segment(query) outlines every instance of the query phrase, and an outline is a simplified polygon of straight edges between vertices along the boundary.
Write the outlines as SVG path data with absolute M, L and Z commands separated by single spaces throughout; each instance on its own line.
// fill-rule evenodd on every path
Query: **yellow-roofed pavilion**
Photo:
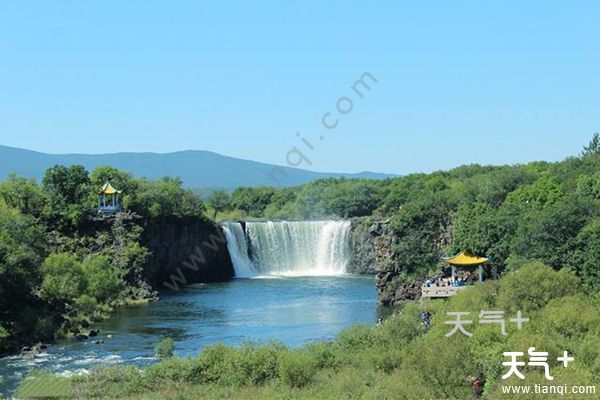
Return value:
M 489 259 L 485 257 L 480 257 L 473 255 L 470 251 L 464 250 L 454 256 L 443 258 L 444 263 L 452 267 L 452 277 L 454 278 L 456 274 L 456 267 L 464 267 L 479 266 L 479 281 L 483 281 L 483 265 L 489 262 Z
M 114 188 L 108 180 L 102 187 L 100 191 L 99 204 L 99 211 L 103 213 L 115 213 L 120 211 L 120 194 L 123 192 Z

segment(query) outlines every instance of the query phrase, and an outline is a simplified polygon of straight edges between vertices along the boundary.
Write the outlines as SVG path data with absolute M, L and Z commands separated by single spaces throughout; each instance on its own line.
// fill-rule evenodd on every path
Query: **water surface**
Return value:
M 204 346 L 220 342 L 236 346 L 248 340 L 265 342 L 271 340 L 278 340 L 291 347 L 298 347 L 308 342 L 331 339 L 344 328 L 357 323 L 375 323 L 377 319 L 375 281 L 373 277 L 343 275 L 328 277 L 269 277 L 249 279 L 236 279 L 226 283 L 189 286 L 180 292 L 163 296 L 160 301 L 147 305 L 123 308 L 116 311 L 111 319 L 96 325 L 101 331 L 99 336 L 83 342 L 64 339 L 29 361 L 18 355 L 0 359 L 0 373 L 3 377 L 0 392 L 6 394 L 16 387 L 30 368 L 40 368 L 62 374 L 84 373 L 95 366 L 115 364 L 130 364 L 143 365 L 154 362 L 154 346 L 162 338 L 168 336 L 176 340 L 176 353 L 180 356 L 195 356 Z M 103 340 L 104 344 L 94 344 L 91 340 Z

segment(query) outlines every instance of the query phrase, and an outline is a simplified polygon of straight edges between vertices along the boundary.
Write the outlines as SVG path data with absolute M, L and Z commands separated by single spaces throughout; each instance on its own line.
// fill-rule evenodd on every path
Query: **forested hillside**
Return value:
M 277 189 L 270 187 L 257 188 L 245 187 L 237 189 L 230 195 L 217 191 L 208 202 L 219 218 L 318 218 L 371 216 L 372 220 L 385 221 L 390 229 L 389 280 L 386 284 L 389 293 L 393 292 L 398 284 L 435 271 L 442 255 L 453 254 L 464 249 L 490 258 L 493 272 L 497 274 L 514 269 L 526 260 L 540 260 L 556 269 L 569 268 L 581 277 L 586 285 L 597 286 L 600 282 L 600 270 L 597 264 L 600 259 L 600 137 L 597 133 L 580 155 L 571 157 L 561 162 L 534 162 L 522 165 L 504 166 L 469 165 L 429 174 L 416 174 L 378 181 L 368 180 L 326 179 L 292 188 Z

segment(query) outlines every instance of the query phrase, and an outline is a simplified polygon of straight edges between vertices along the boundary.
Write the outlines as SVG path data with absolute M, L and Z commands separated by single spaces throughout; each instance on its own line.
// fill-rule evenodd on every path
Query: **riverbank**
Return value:
M 518 273 L 510 273 L 500 280 L 487 282 L 464 291 L 447 301 L 412 302 L 380 325 L 358 325 L 344 331 L 330 341 L 311 343 L 300 349 L 290 349 L 275 343 L 261 346 L 249 345 L 235 348 L 219 345 L 208 347 L 197 356 L 186 358 L 171 358 L 143 369 L 132 367 L 111 367 L 94 370 L 88 375 L 66 378 L 39 374 L 25 381 L 18 392 L 21 397 L 56 394 L 73 398 L 150 399 L 188 398 L 275 399 L 338 399 L 342 393 L 344 398 L 468 398 L 471 394 L 470 380 L 474 375 L 486 381 L 484 389 L 486 399 L 504 399 L 501 385 L 518 383 L 512 378 L 503 382 L 502 351 L 526 351 L 530 345 L 549 352 L 550 373 L 556 378 L 552 385 L 599 385 L 600 354 L 596 351 L 600 344 L 600 301 L 588 294 L 575 276 L 565 270 L 557 272 L 538 263 L 524 265 Z M 459 334 L 448 337 L 447 312 L 459 310 L 476 314 L 485 309 L 505 310 L 508 319 L 520 309 L 529 320 L 520 330 L 512 323 L 507 325 L 507 336 L 500 335 L 500 326 L 474 323 L 467 328 L 474 335 L 470 338 Z M 524 367 L 528 384 L 546 382 L 540 368 Z M 567 369 L 555 359 L 566 349 L 577 361 Z M 426 331 L 421 322 L 420 313 L 423 309 L 432 312 L 431 329 Z M 551 399 L 539 394 L 538 399 Z
M 24 348 L 28 351 L 51 344 L 57 339 L 74 337 L 85 340 L 89 334 L 91 325 L 108 318 L 119 307 L 157 301 L 159 293 L 180 288 L 168 286 L 173 281 L 182 287 L 186 284 L 225 281 L 233 278 L 234 273 L 225 242 L 215 244 L 215 238 L 222 238 L 221 227 L 203 217 L 186 216 L 142 217 L 133 213 L 119 213 L 110 215 L 94 216 L 84 221 L 77 233 L 63 234 L 53 231 L 38 234 L 42 256 L 49 254 L 39 268 L 45 279 L 40 288 L 35 279 L 30 278 L 34 293 L 25 308 L 32 318 L 40 319 L 37 323 L 29 322 L 17 327 L 21 334 L 4 337 L 0 336 L 0 356 L 14 355 Z

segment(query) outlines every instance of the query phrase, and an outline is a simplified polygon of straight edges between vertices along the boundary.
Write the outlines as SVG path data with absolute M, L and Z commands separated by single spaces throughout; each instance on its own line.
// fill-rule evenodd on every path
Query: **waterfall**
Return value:
M 350 256 L 349 242 L 350 226 L 350 221 L 341 220 L 339 221 L 305 221 L 223 222 L 222 226 L 227 240 L 227 245 L 235 271 L 236 277 L 251 277 L 269 275 L 298 276 L 336 275 L 345 273 Z

